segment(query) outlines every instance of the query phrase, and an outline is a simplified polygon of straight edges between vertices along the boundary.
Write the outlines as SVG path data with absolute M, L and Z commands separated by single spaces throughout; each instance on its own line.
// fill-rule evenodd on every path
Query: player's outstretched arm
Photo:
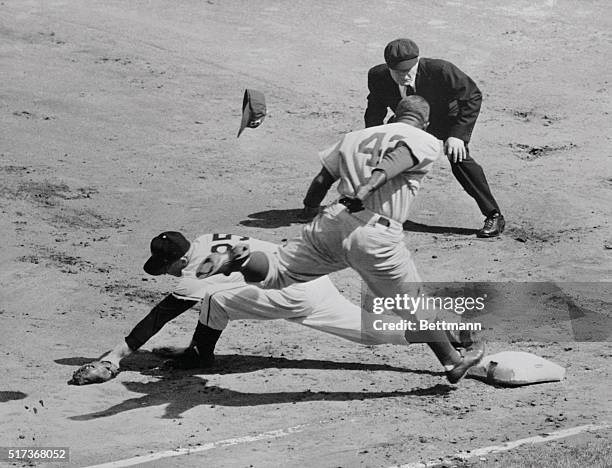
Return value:
M 318 214 L 320 204 L 335 181 L 334 177 L 329 172 L 324 166 L 319 173 L 313 179 L 303 201 L 304 207 L 301 214 L 301 218 L 308 221 Z
M 120 371 L 120 362 L 137 350 L 153 336 L 168 322 L 195 305 L 198 301 L 180 299 L 170 294 L 154 307 L 132 330 L 125 340 L 97 361 L 82 366 L 74 372 L 73 376 L 69 383 L 75 385 L 85 385 L 105 382 L 115 377 Z
M 161 330 L 165 324 L 177 317 L 190 308 L 195 305 L 199 301 L 184 299 L 180 299 L 172 294 L 169 294 L 151 310 L 152 311 L 136 325 L 125 340 L 131 350 L 135 351 L 147 342 L 152 337 Z

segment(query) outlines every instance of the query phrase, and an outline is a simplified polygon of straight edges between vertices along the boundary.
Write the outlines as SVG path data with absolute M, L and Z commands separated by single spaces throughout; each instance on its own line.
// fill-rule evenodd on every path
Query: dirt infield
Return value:
M 403 35 L 417 40 L 424 56 L 447 58 L 471 75 L 483 91 L 484 105 L 469 148 L 484 168 L 509 224 L 502 238 L 482 242 L 473 235 L 483 222 L 476 206 L 453 178 L 447 160 L 438 162 L 423 188 L 406 229 L 406 239 L 424 279 L 431 281 L 532 281 L 602 283 L 576 304 L 587 309 L 594 303 L 610 324 L 612 178 L 610 96 L 612 20 L 606 0 L 458 0 L 423 2 L 345 0 L 326 2 L 152 0 L 89 2 L 58 0 L 1 0 L 0 5 L 0 225 L 0 325 L 4 375 L 0 385 L 0 447 L 70 447 L 70 462 L 48 466 L 86 467 L 150 454 L 139 466 L 282 467 L 387 467 L 418 462 L 454 466 L 612 466 L 610 385 L 612 349 L 609 329 L 595 342 L 490 342 L 490 351 L 517 350 L 533 352 L 567 368 L 564 382 L 503 389 L 470 378 L 449 387 L 435 360 L 424 347 L 362 347 L 282 321 L 232 323 L 217 346 L 222 370 L 211 373 L 162 370 L 152 346 L 186 344 L 198 318 L 193 310 L 176 319 L 128 361 L 115 381 L 78 388 L 66 384 L 74 370 L 114 346 L 173 286 L 173 279 L 148 277 L 142 270 L 150 239 L 163 230 L 179 230 L 191 236 L 209 232 L 232 232 L 275 242 L 300 232 L 296 214 L 311 178 L 320 169 L 316 151 L 332 143 L 340 133 L 363 127 L 367 68 L 381 62 L 385 43 Z M 261 128 L 248 130 L 237 140 L 242 94 L 247 86 L 265 92 L 269 113 Z M 579 427 L 577 433 L 508 451 L 458 459 L 455 454 Z M 347 297 L 359 301 L 360 284 L 353 272 L 333 274 L 334 282 Z M 35 460 L 8 464 L 12 466 L 46 466 Z M 170 451 L 193 448 L 191 456 Z

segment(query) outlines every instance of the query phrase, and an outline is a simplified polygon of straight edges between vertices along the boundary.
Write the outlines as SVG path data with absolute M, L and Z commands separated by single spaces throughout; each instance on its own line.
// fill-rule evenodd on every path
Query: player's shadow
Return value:
M 19 400 L 23 399 L 27 397 L 27 394 L 24 393 L 20 391 L 0 391 L 0 403 L 2 403 L 15 400 Z
M 145 350 L 140 350 L 121 361 L 121 370 L 139 371 L 140 372 L 158 367 L 164 360 L 164 359 L 149 351 Z M 96 357 L 86 357 L 80 356 L 61 358 L 54 360 L 55 363 L 68 366 L 75 366 L 74 370 L 83 365 L 102 359 L 110 350 L 109 350 Z
M 104 410 L 70 417 L 71 420 L 82 421 L 111 416 L 133 409 L 149 406 L 167 405 L 163 418 L 180 418 L 185 411 L 200 405 L 241 406 L 252 406 L 313 401 L 343 401 L 398 397 L 418 397 L 430 395 L 442 395 L 453 391 L 453 387 L 439 384 L 428 388 L 419 388 L 406 391 L 371 392 L 357 392 L 349 391 L 339 392 L 325 391 L 313 392 L 309 390 L 289 392 L 268 392 L 264 393 L 236 391 L 208 384 L 205 374 L 228 374 L 239 373 L 244 374 L 269 369 L 294 369 L 387 371 L 441 376 L 443 373 L 420 369 L 410 369 L 381 364 L 373 364 L 357 362 L 347 362 L 248 355 L 218 355 L 213 369 L 176 370 L 163 365 L 164 359 L 159 357 L 148 351 L 139 351 L 123 361 L 121 368 L 125 371 L 135 371 L 159 380 L 144 382 L 129 381 L 121 383 L 130 391 L 144 395 L 129 399 Z M 96 359 L 79 357 L 56 359 L 58 364 L 73 365 L 82 365 Z
M 436 234 L 453 234 L 469 236 L 470 235 L 475 235 L 478 231 L 477 229 L 465 228 L 446 226 L 426 225 L 408 220 L 404 222 L 403 227 L 404 231 L 415 232 L 431 233 Z
M 384 371 L 408 373 L 434 375 L 441 375 L 441 373 L 429 370 L 415 369 L 410 369 L 402 367 L 397 367 L 385 364 L 376 364 L 357 362 L 345 362 L 310 359 L 289 359 L 282 357 L 277 357 L 250 355 L 216 355 L 215 366 L 208 371 L 198 372 L 201 373 L 222 374 L 245 373 L 273 368 L 278 369 L 301 369 L 324 370 L 350 370 L 373 371 Z
M 275 210 L 274 209 L 248 214 L 249 219 L 240 221 L 239 224 L 243 226 L 262 228 L 277 228 L 299 223 L 303 224 L 309 221 L 300 217 L 302 209 L 289 209 Z
M 437 396 L 448 394 L 456 389 L 448 385 L 438 384 L 434 386 L 403 391 L 378 391 L 372 392 L 340 391 L 314 391 L 309 390 L 286 392 L 243 392 L 208 384 L 208 380 L 198 375 L 184 371 L 165 375 L 160 380 L 145 382 L 127 381 L 122 383 L 129 391 L 142 394 L 142 396 L 129 399 L 100 411 L 69 417 L 69 419 L 76 421 L 85 421 L 112 416 L 129 410 L 166 405 L 162 418 L 171 419 L 181 418 L 184 412 L 201 405 L 224 406 L 234 407 L 267 405 L 316 401 L 339 401 L 366 400 L 383 398 Z
M 193 370 L 199 374 L 223 374 L 246 373 L 273 368 L 278 369 L 344 370 L 381 371 L 421 374 L 437 376 L 443 373 L 424 369 L 411 369 L 403 367 L 397 367 L 385 364 L 377 364 L 357 362 L 346 362 L 310 359 L 289 359 L 282 357 L 247 355 L 216 355 L 215 364 L 213 368 Z M 174 371 L 163 364 L 167 359 L 145 350 L 140 350 L 121 361 L 121 370 L 141 372 L 146 375 L 163 376 Z M 104 354 L 96 358 L 79 357 L 61 358 L 54 361 L 59 364 L 71 366 L 80 366 L 100 359 Z

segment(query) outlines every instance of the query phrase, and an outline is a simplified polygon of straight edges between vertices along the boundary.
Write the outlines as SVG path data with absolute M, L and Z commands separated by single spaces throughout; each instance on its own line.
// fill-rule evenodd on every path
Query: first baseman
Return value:
M 403 224 L 422 181 L 434 161 L 443 153 L 442 142 L 424 130 L 428 124 L 429 106 L 423 97 L 413 95 L 402 99 L 395 109 L 395 122 L 345 134 L 339 141 L 319 154 L 323 167 L 309 188 L 307 198 L 319 203 L 336 180 L 341 199 L 326 208 L 303 228 L 302 235 L 293 239 L 275 255 L 264 252 L 251 252 L 249 244 L 237 245 L 229 252 L 211 254 L 199 267 L 196 274 L 203 277 L 236 271 L 241 271 L 247 281 L 258 282 L 265 288 L 279 288 L 298 282 L 308 282 L 327 274 L 349 267 L 357 271 L 372 293 L 379 297 L 410 296 L 415 297 L 420 294 L 420 278 L 404 241 Z M 471 367 L 479 362 L 484 354 L 484 343 L 475 343 L 463 356 L 451 345 L 445 331 L 427 329 L 406 330 L 406 340 L 412 342 L 426 342 L 444 367 L 448 380 L 452 383 L 459 381 Z M 436 311 L 419 309 L 402 318 L 434 321 Z M 399 315 L 405 312 L 395 310 Z
M 252 248 L 274 256 L 280 246 L 265 241 L 229 234 L 205 234 L 190 242 L 181 232 L 163 232 L 151 241 L 151 256 L 144 266 L 144 270 L 152 276 L 166 274 L 181 278 L 172 292 L 156 305 L 133 329 L 124 340 L 97 363 L 87 365 L 76 371 L 72 383 L 79 384 L 102 382 L 110 379 L 118 374 L 120 361 L 139 349 L 167 323 L 192 307 L 199 305 L 200 317 L 190 346 L 176 357 L 175 365 L 182 368 L 199 367 L 209 367 L 213 364 L 215 346 L 222 332 L 231 320 L 265 320 L 284 319 L 355 342 L 366 345 L 392 344 L 407 345 L 402 331 L 373 332 L 362 325 L 362 309 L 344 298 L 326 275 L 310 283 L 296 284 L 280 290 L 264 290 L 256 286 L 247 284 L 240 274 L 197 279 L 195 275 L 196 269 L 209 254 L 216 252 L 226 252 L 238 243 L 246 243 Z
M 486 219 L 483 228 L 476 234 L 480 237 L 496 237 L 504 231 L 505 221 L 498 205 L 490 189 L 482 167 L 470 155 L 468 144 L 480 110 L 482 98 L 481 92 L 473 80 L 452 63 L 445 60 L 420 57 L 418 45 L 409 39 L 397 39 L 389 43 L 384 50 L 385 63 L 372 67 L 368 73 L 368 85 L 369 91 L 367 107 L 364 118 L 366 127 L 382 125 L 389 109 L 394 109 L 401 98 L 414 93 L 425 98 L 431 107 L 429 133 L 444 141 L 445 152 L 451 164 L 452 172 L 465 191 L 475 200 Z

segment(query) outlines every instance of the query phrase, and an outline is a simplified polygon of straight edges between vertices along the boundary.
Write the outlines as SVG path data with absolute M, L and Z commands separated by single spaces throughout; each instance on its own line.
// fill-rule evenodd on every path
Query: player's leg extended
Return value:
M 361 344 L 372 345 L 389 343 L 407 345 L 403 332 L 398 331 L 392 334 L 379 334 L 364 333 L 361 321 L 361 309 L 342 296 L 328 277 L 324 276 L 309 282 L 294 284 L 280 290 L 274 289 L 263 289 L 253 285 L 249 285 L 227 291 L 215 292 L 208 301 L 203 301 L 200 321 L 208 326 L 217 329 L 224 329 L 230 320 L 269 320 L 284 319 Z
M 362 315 L 363 311 L 361 307 L 348 300 L 339 292 L 328 277 L 325 276 L 316 280 L 304 284 L 306 301 L 304 305 L 305 316 L 290 320 L 290 321 L 364 345 L 377 345 L 384 344 L 407 345 L 403 331 L 397 331 L 377 332 L 368 327 Z
M 243 285 L 235 288 L 214 292 L 205 296 L 201 302 L 201 312 L 198 325 L 190 349 L 178 356 L 173 356 L 177 358 L 176 367 L 187 368 L 199 367 L 203 368 L 210 367 L 214 360 L 214 349 L 220 335 L 231 320 L 266 320 L 289 319 L 301 317 L 306 313 L 307 300 L 304 291 L 305 284 L 296 284 L 282 290 L 270 289 L 262 289 L 256 285 Z
M 355 233 L 355 243 L 359 247 L 351 257 L 351 264 L 360 274 L 375 296 L 383 298 L 408 297 L 419 297 L 421 293 L 421 280 L 403 239 L 403 232 L 401 226 L 392 225 L 384 229 L 374 226 L 365 226 Z M 406 330 L 406 339 L 410 342 L 426 342 L 446 370 L 448 380 L 453 384 L 461 379 L 470 367 L 478 363 L 484 354 L 484 344 L 475 345 L 463 356 L 452 346 L 445 331 L 439 330 L 419 329 L 421 319 L 430 322 L 435 321 L 437 311 L 420 309 L 415 311 L 396 307 L 394 311 L 404 319 L 415 323 L 415 330 Z

